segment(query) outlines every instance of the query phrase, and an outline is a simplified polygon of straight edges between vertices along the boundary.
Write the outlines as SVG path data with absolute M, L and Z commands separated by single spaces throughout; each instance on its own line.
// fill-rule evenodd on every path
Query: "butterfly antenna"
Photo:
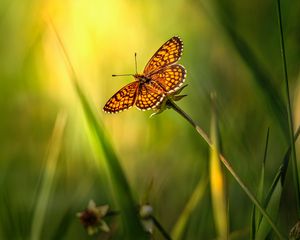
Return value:
M 112 74 L 112 77 L 123 76 L 132 76 L 134 74 Z
M 136 75 L 137 73 L 137 54 L 136 51 L 134 57 L 135 55 L 135 65 Z
M 134 74 L 112 74 L 112 77 L 123 76 L 134 76 Z M 134 57 L 135 55 L 135 65 L 136 75 L 137 73 L 137 53 L 135 53 Z

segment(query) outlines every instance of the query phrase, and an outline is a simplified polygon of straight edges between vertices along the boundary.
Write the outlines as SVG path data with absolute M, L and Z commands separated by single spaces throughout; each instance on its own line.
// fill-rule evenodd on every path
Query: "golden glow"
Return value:
M 132 2 L 120 1 L 89 1 L 77 0 L 68 2 L 54 1 L 50 1 L 44 6 L 41 21 L 45 21 L 46 26 L 43 38 L 44 60 L 46 64 L 46 69 L 41 69 L 41 76 L 46 91 L 55 98 L 60 97 L 63 102 L 68 102 L 72 101 L 72 88 L 68 82 L 69 77 L 62 53 L 56 38 L 49 24 L 49 17 L 53 21 L 62 40 L 77 74 L 80 82 L 95 99 L 99 103 L 103 101 L 104 89 L 111 80 L 111 74 L 115 72 L 117 67 L 124 70 L 124 61 L 120 59 L 128 59 L 122 55 L 133 54 L 143 38 L 142 31 L 136 23 L 137 20 L 131 12 L 136 8 Z M 131 59 L 127 61 L 132 63 Z

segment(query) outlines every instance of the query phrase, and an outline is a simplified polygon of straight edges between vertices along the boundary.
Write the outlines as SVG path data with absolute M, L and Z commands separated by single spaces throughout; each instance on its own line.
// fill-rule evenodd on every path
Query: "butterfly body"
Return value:
M 147 77 L 143 74 L 137 74 L 133 75 L 135 79 L 145 83 L 147 83 L 151 81 L 151 78 L 149 77 Z
M 172 93 L 178 90 L 185 80 L 186 72 L 185 68 L 181 65 L 175 63 L 180 59 L 182 52 L 183 44 L 179 37 L 173 37 L 160 47 L 149 61 L 144 69 L 143 74 L 134 74 L 135 81 L 125 86 L 112 96 L 104 106 L 103 110 L 108 113 L 116 113 L 128 109 L 134 105 L 141 110 L 148 110 L 157 108 L 168 94 Z

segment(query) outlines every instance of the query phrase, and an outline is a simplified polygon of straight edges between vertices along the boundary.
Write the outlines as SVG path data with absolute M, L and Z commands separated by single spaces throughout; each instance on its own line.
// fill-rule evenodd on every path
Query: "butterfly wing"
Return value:
M 105 105 L 103 109 L 105 113 L 115 113 L 128 109 L 133 106 L 136 100 L 138 89 L 139 89 L 140 81 L 136 81 L 127 85 L 121 89 L 110 98 Z
M 175 91 L 178 90 L 185 80 L 186 72 L 185 68 L 181 65 L 177 64 L 173 64 L 157 71 L 150 76 L 151 80 L 159 84 L 167 94 Z
M 158 84 L 152 81 L 148 82 L 150 83 L 142 83 L 140 84 L 137 96 L 136 103 L 137 108 L 141 110 L 148 110 L 157 107 L 163 100 L 165 96 L 164 91 Z
M 161 69 L 178 61 L 180 58 L 182 54 L 183 48 L 183 43 L 179 37 L 175 36 L 170 39 L 158 49 L 156 53 L 155 53 L 149 61 L 144 69 L 144 75 L 147 76 Z

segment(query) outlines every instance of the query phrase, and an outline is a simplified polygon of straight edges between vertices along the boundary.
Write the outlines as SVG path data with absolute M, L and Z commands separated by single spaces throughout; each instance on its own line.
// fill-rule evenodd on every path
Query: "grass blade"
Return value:
M 239 185 L 249 198 L 255 205 L 269 223 L 279 239 L 284 239 L 283 235 L 280 232 L 269 215 L 264 209 L 260 203 L 245 184 L 244 183 L 239 176 L 232 167 L 230 163 L 227 160 L 222 154 L 219 154 L 219 157 L 224 166 L 225 166 L 232 176 L 237 182 Z M 209 146 L 211 148 L 213 144 L 206 133 L 201 127 L 197 125 L 193 119 L 171 100 L 168 100 L 167 105 L 171 108 L 172 108 L 186 120 L 194 127 L 197 132 L 205 141 Z
M 298 170 L 296 153 L 294 139 L 294 132 L 293 117 L 291 103 L 289 89 L 289 85 L 287 68 L 286 59 L 285 49 L 284 38 L 282 23 L 281 10 L 280 0 L 277 0 L 277 10 L 278 23 L 280 35 L 280 42 L 282 61 L 284 75 L 285 89 L 286 90 L 287 106 L 288 119 L 289 127 L 289 136 L 291 149 L 291 153 L 293 169 L 293 173 L 295 188 L 297 204 L 297 209 L 298 217 L 300 217 L 300 210 L 299 206 L 300 202 L 300 188 Z
M 284 183 L 287 170 L 289 161 L 291 157 L 291 145 L 286 152 L 283 159 L 282 163 L 275 177 L 266 197 L 264 204 L 266 210 L 273 219 L 276 219 L 277 215 L 279 211 L 279 206 Z M 270 234 L 270 226 L 266 221 L 264 217 L 262 216 L 260 220 L 256 235 L 257 239 L 263 239 Z M 294 142 L 297 139 L 300 133 L 300 127 L 299 127 L 294 137 Z
M 2 189 L 1 194 L 1 199 L 2 209 L 4 209 L 0 212 L 1 230 L 0 239 L 21 239 L 20 229 L 19 228 L 16 219 L 17 214 L 13 213 L 13 209 L 11 205 L 12 200 L 11 199 L 10 193 L 11 192 L 6 189 Z M 29 235 L 25 234 L 22 236 L 27 236 Z
M 218 14 L 216 14 L 219 25 L 224 31 L 224 32 L 229 39 L 236 51 L 251 71 L 254 77 L 253 78 L 256 83 L 262 91 L 264 96 L 267 103 L 271 108 L 274 117 L 278 122 L 284 135 L 288 138 L 287 113 L 284 101 L 280 93 L 274 86 L 272 82 L 271 75 L 263 68 L 263 64 L 259 61 L 256 55 L 252 51 L 250 46 L 236 30 L 225 15 L 224 10 L 220 8 L 226 6 L 219 6 L 223 4 L 218 0 L 219 8 L 217 8 Z
M 118 206 L 120 207 L 122 214 L 123 224 L 125 228 L 125 232 L 123 237 L 127 236 L 129 240 L 138 237 L 141 239 L 147 239 L 139 220 L 137 214 L 136 204 L 134 200 L 128 183 L 124 173 L 119 162 L 119 160 L 111 145 L 105 135 L 104 130 L 98 122 L 101 120 L 96 119 L 95 115 L 92 110 L 86 98 L 78 84 L 77 83 L 75 87 L 83 108 L 88 122 L 92 132 L 93 132 L 98 140 L 98 147 L 102 148 L 105 158 L 105 162 L 114 187 L 114 192 Z
M 62 143 L 62 138 L 66 123 L 66 114 L 62 112 L 58 114 L 56 121 L 50 141 L 49 147 L 46 158 L 46 164 L 44 173 L 41 182 L 41 186 L 36 205 L 34 212 L 32 224 L 31 229 L 31 233 L 30 240 L 36 240 L 41 239 L 41 233 L 50 196 L 51 192 L 53 188 L 55 175 L 58 159 L 59 154 Z
M 193 211 L 199 203 L 204 195 L 205 190 L 207 185 L 207 178 L 203 176 L 199 181 L 196 187 L 188 201 L 185 206 L 182 212 L 178 218 L 172 230 L 171 235 L 173 240 L 178 240 L 182 239 L 185 230 L 189 219 Z
M 67 230 L 68 230 L 71 223 L 74 218 L 74 212 L 70 207 L 65 213 L 62 218 L 57 227 L 53 232 L 53 236 L 49 239 L 57 240 L 64 239 L 66 239 Z
M 265 170 L 265 166 L 267 155 L 268 146 L 269 140 L 269 128 L 268 128 L 266 137 L 266 141 L 262 166 L 260 179 L 258 187 L 258 191 L 257 198 L 261 203 L 263 201 L 264 183 Z M 257 239 L 256 237 L 256 233 L 258 228 L 259 222 L 261 218 L 262 215 L 261 214 L 253 204 L 253 208 L 251 218 L 251 228 L 250 235 L 251 233 L 250 239 Z
M 284 162 L 281 166 L 279 171 L 276 176 L 269 192 L 269 196 L 265 206 L 267 206 L 265 208 L 267 212 L 272 219 L 276 219 L 279 211 L 279 206 L 283 189 L 284 178 L 285 178 L 287 166 L 288 161 L 284 161 Z M 266 239 L 269 234 L 271 229 L 270 224 L 266 221 L 264 217 L 262 217 L 258 227 L 256 235 L 256 239 Z
M 212 100 L 212 108 L 211 135 L 211 139 L 212 145 L 210 149 L 210 181 L 212 202 L 213 210 L 215 225 L 217 231 L 217 235 L 218 239 L 228 239 L 229 234 L 228 213 L 226 191 L 226 186 L 225 179 L 224 175 L 219 156 L 220 150 L 220 141 L 218 129 L 217 124 L 217 119 L 215 107 L 215 98 L 213 95 Z
M 79 85 L 77 76 L 62 42 L 52 22 L 50 23 L 55 33 L 56 37 L 63 52 L 72 82 L 77 95 L 84 111 L 87 122 L 90 129 L 95 136 L 98 149 L 95 149 L 97 153 L 102 150 L 105 157 L 105 163 L 112 182 L 114 195 L 118 206 L 122 212 L 121 214 L 124 230 L 124 234 L 122 234 L 122 239 L 149 239 L 143 229 L 137 214 L 136 204 L 133 198 L 131 190 L 118 158 L 114 150 L 105 133 L 103 124 L 94 112 L 92 107 L 83 91 Z

